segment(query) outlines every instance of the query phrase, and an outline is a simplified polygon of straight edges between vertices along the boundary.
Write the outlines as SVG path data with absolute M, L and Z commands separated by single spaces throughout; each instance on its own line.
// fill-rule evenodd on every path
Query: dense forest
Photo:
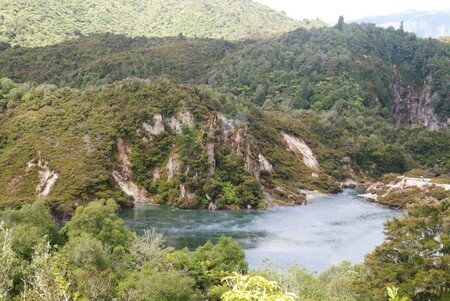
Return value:
M 312 20 L 297 21 L 290 18 L 284 13 L 275 11 L 256 2 L 245 0 L 211 0 L 207 1 L 191 0 L 180 1 L 170 0 L 131 0 L 127 1 L 115 0 L 98 2 L 94 0 L 85 1 L 69 0 L 41 0 L 29 1 L 3 0 L 0 9 L 0 41 L 28 47 L 45 46 L 86 35 L 101 33 L 124 34 L 135 37 L 175 36 L 182 35 L 191 37 L 210 38 L 233 40 L 248 38 L 261 38 L 284 33 L 299 27 L 313 28 L 327 26 L 327 24 L 319 20 Z
M 445 127 L 450 111 L 448 99 L 450 76 L 449 67 L 450 45 L 433 39 L 424 40 L 400 30 L 378 28 L 369 24 L 357 25 L 341 23 L 331 28 L 299 29 L 277 38 L 260 41 L 249 41 L 233 43 L 220 40 L 173 38 L 134 39 L 113 35 L 98 35 L 43 48 L 11 48 L 0 52 L 1 76 L 10 78 L 18 82 L 50 83 L 75 87 L 108 83 L 131 76 L 144 77 L 166 74 L 184 83 L 208 84 L 224 92 L 229 92 L 252 101 L 260 106 L 265 104 L 298 109 L 334 110 L 350 107 L 357 110 L 378 107 L 387 108 L 396 122 L 403 124 L 419 124 L 431 127 Z
M 323 301 L 390 300 L 437 301 L 450 299 L 450 190 L 445 188 L 450 182 L 450 44 L 444 39 L 422 39 L 401 29 L 379 28 L 372 24 L 346 24 L 342 16 L 332 28 L 320 21 L 295 21 L 256 2 L 246 0 L 182 1 L 5 1 L 0 10 L 0 300 L 282 300 Z M 366 184 L 376 182 L 379 203 L 404 209 L 404 215 L 385 222 L 385 241 L 356 266 L 346 261 L 319 274 L 306 271 L 297 266 L 281 267 L 268 263 L 250 271 L 242 247 L 228 236 L 191 250 L 170 248 L 155 229 L 147 229 L 142 237 L 130 232 L 119 217 L 119 210 L 143 203 L 187 209 L 236 210 L 307 204 L 306 191 L 337 193 L 349 182 Z M 402 175 L 431 182 L 431 188 L 384 191 Z

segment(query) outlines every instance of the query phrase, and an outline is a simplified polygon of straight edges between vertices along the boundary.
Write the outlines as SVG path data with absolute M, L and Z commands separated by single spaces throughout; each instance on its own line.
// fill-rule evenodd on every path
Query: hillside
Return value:
M 286 32 L 301 27 L 326 26 L 322 21 L 303 22 L 294 20 L 281 13 L 250 0 L 234 0 L 230 1 L 220 0 L 205 1 L 201 0 L 140 0 L 122 1 L 118 0 L 106 1 L 86 1 L 72 0 L 68 1 L 50 0 L 23 1 L 9 0 L 3 0 L 0 9 L 0 39 L 14 45 L 19 45 L 28 47 L 49 45 L 82 36 L 97 33 L 107 33 L 124 34 L 132 37 L 177 36 L 181 34 L 190 37 L 197 37 L 236 40 L 253 37 L 262 37 Z
M 399 30 L 377 28 L 372 25 L 343 24 L 341 28 L 299 29 L 279 37 L 261 41 L 226 42 L 221 40 L 185 38 L 130 38 L 114 35 L 97 35 L 42 48 L 11 48 L 0 52 L 0 77 L 8 77 L 18 82 L 48 83 L 76 88 L 107 83 L 133 76 L 144 78 L 151 76 L 168 75 L 180 82 L 192 84 L 207 84 L 224 92 L 230 92 L 239 97 L 250 100 L 259 106 L 291 109 L 342 110 L 350 107 L 360 111 L 379 106 L 388 110 L 396 123 L 405 125 L 418 124 L 433 129 L 449 127 L 450 107 L 449 95 L 450 73 L 450 45 L 436 40 L 425 40 Z
M 354 22 L 365 23 L 372 23 L 382 27 L 387 27 L 391 26 L 395 28 L 399 28 L 402 22 L 405 31 L 416 33 L 419 37 L 426 38 L 430 37 L 437 38 L 450 35 L 450 9 L 445 11 L 421 11 L 411 10 L 383 16 L 378 16 L 368 17 L 356 20 Z
M 350 110 L 337 116 L 328 113 L 263 111 L 231 95 L 222 94 L 208 88 L 178 85 L 164 77 L 151 80 L 129 79 L 108 85 L 83 89 L 61 88 L 51 85 L 31 86 L 27 84 L 16 84 L 6 79 L 0 80 L 0 165 L 2 169 L 0 176 L 0 206 L 14 206 L 34 201 L 36 197 L 44 198 L 58 214 L 69 214 L 78 205 L 96 198 L 114 198 L 124 206 L 136 203 L 156 203 L 185 208 L 241 208 L 301 204 L 306 198 L 299 189 L 335 192 L 339 190 L 339 183 L 349 178 L 361 178 L 368 174 L 376 177 L 389 172 L 404 172 L 415 166 L 433 167 L 436 174 L 449 173 L 450 131 L 430 132 L 423 128 L 399 129 L 385 120 L 382 111 L 373 110 L 364 114 Z
M 187 208 L 231 208 L 264 207 L 263 198 L 269 203 L 290 205 L 304 202 L 304 197 L 297 189 L 301 187 L 326 191 L 338 191 L 337 181 L 328 175 L 332 169 L 343 170 L 333 163 L 336 159 L 326 153 L 324 144 L 314 141 L 308 147 L 305 142 L 311 137 L 287 119 L 275 116 L 268 116 L 257 109 L 230 96 L 186 86 L 179 86 L 166 78 L 151 80 L 127 80 L 110 85 L 82 90 L 44 86 L 32 88 L 2 80 L 2 98 L 8 108 L 0 113 L 0 186 L 3 193 L 0 197 L 0 206 L 15 205 L 32 201 L 39 196 L 46 199 L 58 211 L 71 211 L 74 206 L 94 198 L 113 197 L 124 205 L 133 199 L 139 203 L 158 203 Z

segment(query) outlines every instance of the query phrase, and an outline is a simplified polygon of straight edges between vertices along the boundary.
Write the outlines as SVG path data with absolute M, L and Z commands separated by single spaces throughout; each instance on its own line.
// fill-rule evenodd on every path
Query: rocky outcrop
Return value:
M 261 154 L 259 154 L 258 157 L 260 166 L 260 170 L 262 171 L 273 172 L 273 168 L 272 164 L 270 164 L 268 160 Z
M 123 139 L 119 137 L 117 141 L 117 147 L 119 158 L 119 165 L 117 169 L 112 172 L 112 175 L 117 184 L 126 195 L 133 197 L 135 203 L 154 203 L 154 201 L 146 190 L 132 180 L 132 176 L 131 163 L 128 157 L 131 151 L 131 147 L 123 141 Z
M 433 93 L 432 86 L 432 76 L 428 75 L 425 79 L 422 88 L 417 88 L 412 85 L 409 85 L 405 87 L 396 83 L 390 84 L 391 98 L 390 111 L 396 123 L 406 125 L 422 125 L 431 129 L 434 130 L 442 128 L 448 128 L 450 125 L 450 119 L 444 120 L 440 120 L 434 111 L 432 103 L 434 99 L 438 97 L 436 93 Z
M 289 150 L 295 153 L 302 155 L 304 164 L 311 169 L 315 171 L 319 171 L 320 167 L 318 162 L 312 151 L 306 143 L 301 138 L 295 137 L 285 133 L 281 133 L 284 139 L 288 146 Z
M 32 161 L 28 162 L 26 169 L 29 170 L 33 168 L 39 168 L 38 176 L 39 182 L 36 188 L 36 193 L 40 196 L 48 196 L 59 178 L 59 174 L 49 168 L 48 162 L 44 161 L 39 154 L 38 162 Z
M 167 122 L 170 128 L 178 133 L 182 132 L 181 131 L 181 127 L 182 125 L 186 125 L 191 128 L 195 125 L 193 114 L 188 111 L 183 111 L 185 112 L 181 112 L 175 117 L 176 116 L 171 116 L 168 120 Z
M 142 126 L 143 126 L 144 130 L 151 135 L 158 135 L 165 131 L 164 125 L 163 123 L 163 119 L 161 114 L 155 114 L 153 117 L 153 124 L 155 125 L 151 126 L 150 124 L 144 122 Z
M 173 179 L 175 175 L 179 172 L 180 168 L 180 162 L 176 156 L 175 154 L 172 154 L 169 159 L 166 167 L 167 173 L 167 180 L 169 181 Z
M 427 178 L 416 178 L 403 176 L 399 176 L 393 181 L 386 184 L 382 182 L 376 182 L 371 185 L 365 190 L 364 194 L 358 195 L 371 201 L 376 201 L 387 205 L 398 206 L 398 202 L 392 198 L 406 199 L 406 197 L 413 198 L 412 196 L 420 194 L 422 192 L 426 192 L 437 189 L 440 189 L 444 191 L 450 191 L 450 184 L 436 183 L 433 179 Z
M 210 142 L 206 144 L 206 152 L 208 159 L 208 163 L 210 164 L 209 173 L 210 176 L 214 175 L 215 171 L 216 162 L 214 154 L 214 147 L 215 147 L 214 143 Z

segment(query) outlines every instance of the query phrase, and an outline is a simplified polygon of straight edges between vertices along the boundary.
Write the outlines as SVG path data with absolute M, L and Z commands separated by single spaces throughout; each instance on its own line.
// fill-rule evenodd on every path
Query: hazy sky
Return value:
M 297 19 L 304 19 L 302 18 L 314 19 L 317 17 L 333 25 L 337 22 L 339 16 L 343 15 L 345 20 L 349 21 L 355 19 L 367 16 L 382 15 L 411 9 L 415 9 L 421 11 L 426 11 L 438 9 L 450 9 L 450 2 L 447 0 L 374 0 L 368 1 L 358 0 L 303 0 L 255 0 L 276 9 L 285 11 L 291 17 Z

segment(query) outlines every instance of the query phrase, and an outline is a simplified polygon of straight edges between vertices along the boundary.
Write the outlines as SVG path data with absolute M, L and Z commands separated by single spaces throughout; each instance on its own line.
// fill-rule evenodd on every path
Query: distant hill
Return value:
M 228 92 L 264 107 L 273 105 L 289 109 L 344 110 L 351 108 L 359 110 L 381 106 L 389 109 L 397 124 L 421 124 L 435 129 L 449 126 L 450 107 L 449 96 L 450 70 L 450 45 L 435 40 L 421 39 L 412 34 L 392 29 L 383 29 L 370 24 L 345 24 L 342 28 L 334 27 L 309 30 L 299 29 L 279 37 L 260 41 L 244 41 L 233 43 L 222 40 L 176 37 L 168 38 L 131 38 L 115 35 L 94 35 L 46 47 L 34 48 L 11 48 L 0 52 L 0 77 L 7 77 L 17 82 L 45 83 L 78 88 L 109 83 L 131 77 L 147 78 L 153 76 L 167 75 L 179 82 L 190 84 L 207 84 L 224 92 Z
M 3 0 L 0 9 L 0 40 L 19 45 L 29 47 L 50 45 L 80 36 L 95 33 L 110 33 L 123 34 L 134 37 L 141 36 L 177 36 L 181 34 L 189 37 L 216 38 L 221 39 L 236 40 L 244 38 L 266 36 L 285 32 L 301 27 L 326 26 L 325 22 L 317 21 L 306 22 L 293 20 L 283 13 L 271 9 L 261 4 L 248 0 L 138 0 L 122 1 L 118 0 L 104 1 L 86 0 L 88 1 L 70 0 L 66 1 L 52 0 L 19 1 L 15 0 Z
M 355 21 L 361 23 L 373 23 L 379 26 L 386 27 L 392 26 L 398 29 L 403 20 L 405 31 L 416 33 L 420 37 L 426 38 L 431 37 L 435 37 L 450 36 L 450 9 L 445 11 L 430 11 L 424 12 L 413 10 L 382 16 L 376 16 L 363 18 Z

